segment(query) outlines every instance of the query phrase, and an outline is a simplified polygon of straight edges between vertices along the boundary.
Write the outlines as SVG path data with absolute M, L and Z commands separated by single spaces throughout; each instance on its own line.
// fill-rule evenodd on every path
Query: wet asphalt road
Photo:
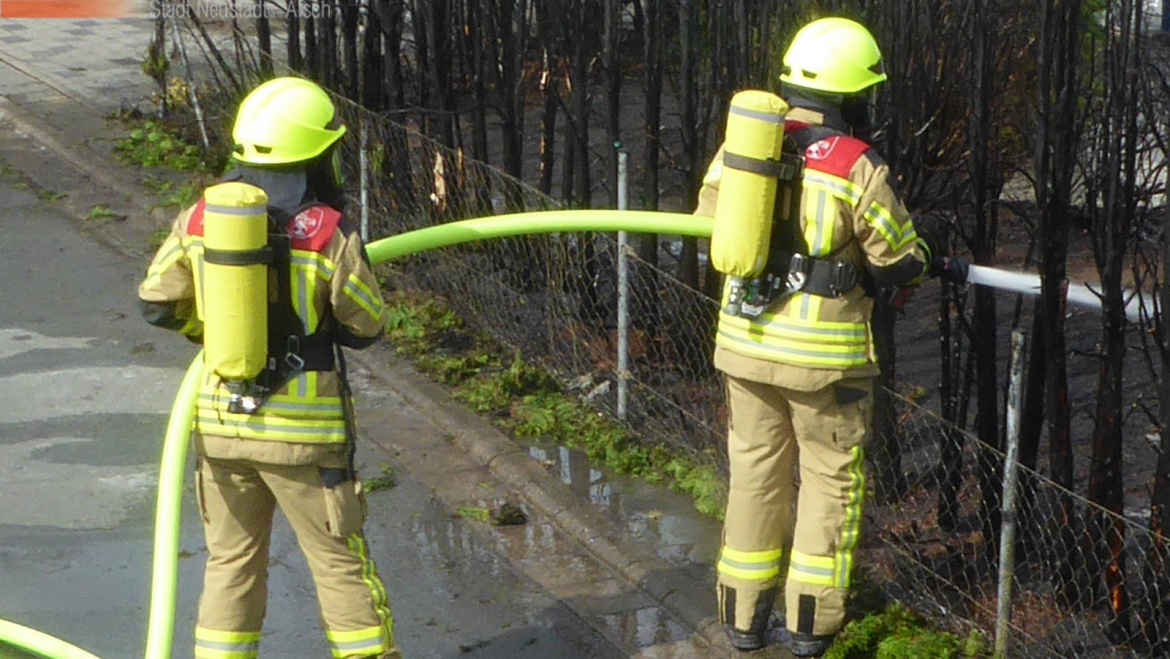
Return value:
M 54 635 L 106 659 L 141 657 L 145 643 L 150 577 L 154 496 L 162 438 L 173 395 L 195 348 L 179 337 L 146 325 L 137 314 L 134 291 L 144 266 L 99 246 L 6 168 L 0 178 L 0 378 L 0 617 Z M 397 487 L 371 495 L 372 518 L 367 530 L 374 557 L 391 596 L 399 642 L 406 657 L 531 658 L 619 657 L 625 656 L 568 608 L 520 574 L 464 520 L 451 517 L 422 484 L 400 469 Z M 279 517 L 273 545 L 269 606 L 261 657 L 329 657 L 318 619 L 312 584 L 292 535 Z M 205 550 L 189 482 L 183 510 L 179 592 L 174 657 L 188 656 Z M 394 459 L 366 448 L 361 459 L 375 465 L 394 464 Z M 0 647 L 0 657 L 17 656 Z

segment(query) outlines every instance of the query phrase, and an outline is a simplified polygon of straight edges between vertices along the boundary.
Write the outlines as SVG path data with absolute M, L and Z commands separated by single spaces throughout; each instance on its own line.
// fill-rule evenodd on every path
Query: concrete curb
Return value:
M 477 414 L 450 399 L 445 389 L 417 373 L 405 360 L 383 344 L 372 350 L 351 353 L 351 359 L 368 370 L 385 374 L 384 384 L 453 440 L 457 446 L 551 520 L 603 564 L 670 613 L 716 655 L 736 656 L 713 615 L 714 588 L 698 575 L 684 583 L 669 582 L 663 575 L 677 574 L 679 569 L 645 546 L 628 540 L 613 531 L 612 524 L 535 462 L 521 447 Z M 141 192 L 89 149 L 70 146 L 61 132 L 10 100 L 0 96 L 0 117 L 8 118 L 22 131 L 84 174 L 95 184 L 127 197 L 127 202 L 148 216 L 150 209 L 141 205 Z M 144 250 L 119 237 L 111 236 L 106 242 L 121 253 L 142 257 Z

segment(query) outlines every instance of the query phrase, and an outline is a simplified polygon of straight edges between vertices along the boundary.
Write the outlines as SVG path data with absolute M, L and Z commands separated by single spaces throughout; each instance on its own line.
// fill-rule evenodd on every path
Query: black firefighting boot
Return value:
M 813 658 L 820 657 L 826 653 L 836 635 L 816 636 L 802 633 L 789 631 L 785 626 L 778 630 L 777 637 L 778 642 L 796 657 L 805 658 Z
M 813 631 L 816 611 L 816 599 L 810 595 L 799 595 L 799 609 L 797 619 L 797 631 L 792 631 L 788 629 L 786 618 L 782 619 L 776 640 L 798 658 L 821 657 L 828 649 L 836 634 L 822 635 L 813 635 Z
M 753 651 L 763 648 L 766 644 L 766 633 L 778 588 L 769 589 L 759 594 L 748 630 L 739 629 L 736 619 L 736 589 L 720 584 L 719 587 L 722 604 L 720 612 L 725 631 L 732 645 L 739 651 Z

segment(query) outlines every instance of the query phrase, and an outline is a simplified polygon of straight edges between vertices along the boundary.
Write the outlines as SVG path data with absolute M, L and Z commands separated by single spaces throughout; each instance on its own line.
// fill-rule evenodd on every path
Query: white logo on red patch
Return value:
M 813 160 L 824 160 L 829 157 L 839 141 L 839 136 L 835 136 L 826 138 L 814 143 L 807 148 L 806 153 L 806 157 Z
M 291 237 L 295 239 L 304 240 L 308 239 L 316 235 L 323 225 L 325 217 L 324 209 L 320 208 L 310 208 L 300 213 L 291 220 L 288 226 L 288 232 Z

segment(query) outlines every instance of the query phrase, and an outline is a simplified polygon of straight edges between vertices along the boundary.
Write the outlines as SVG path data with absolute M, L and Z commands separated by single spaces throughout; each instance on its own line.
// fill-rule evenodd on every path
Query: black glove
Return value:
M 935 256 L 932 260 L 930 271 L 930 275 L 944 279 L 958 285 L 964 284 L 967 280 L 969 265 L 967 261 L 959 257 L 949 256 Z

